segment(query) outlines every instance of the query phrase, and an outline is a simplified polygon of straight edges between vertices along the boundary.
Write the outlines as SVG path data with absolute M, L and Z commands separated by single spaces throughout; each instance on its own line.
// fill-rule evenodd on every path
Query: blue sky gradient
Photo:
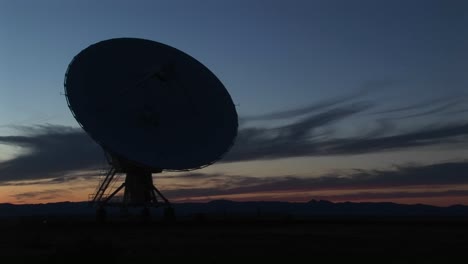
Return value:
M 452 125 L 466 125 L 468 114 L 468 30 L 468 1 L 421 0 L 403 1 L 340 0 L 324 1 L 242 1 L 98 1 L 19 0 L 0 2 L 0 144 L 0 178 L 2 169 L 1 160 L 7 161 L 26 153 L 28 149 L 1 137 L 28 134 L 27 127 L 43 125 L 79 127 L 67 107 L 63 93 L 64 73 L 72 58 L 85 47 L 102 40 L 119 37 L 136 37 L 154 40 L 173 46 L 193 56 L 212 70 L 225 85 L 236 104 L 243 128 L 276 128 L 286 131 L 289 125 L 304 121 L 305 116 L 288 112 L 304 110 L 304 114 L 314 113 L 309 107 L 326 104 L 317 111 L 324 113 L 332 107 L 366 106 L 360 111 L 313 129 L 322 143 L 334 139 L 357 139 L 371 134 L 386 137 Z M 395 150 L 387 148 L 361 153 L 318 153 L 271 159 L 267 157 L 218 164 L 205 169 L 202 173 L 232 174 L 240 171 L 245 174 L 272 177 L 288 175 L 324 175 L 336 170 L 389 168 L 401 164 L 429 164 L 466 159 L 465 132 L 431 145 L 406 145 Z M 232 156 L 247 153 L 240 147 Z M 458 145 L 444 146 L 453 141 Z M 277 113 L 276 118 L 267 118 Z

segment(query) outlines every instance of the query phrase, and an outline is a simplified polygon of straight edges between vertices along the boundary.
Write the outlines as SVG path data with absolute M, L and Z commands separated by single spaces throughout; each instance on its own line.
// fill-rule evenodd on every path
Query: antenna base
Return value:
M 126 175 L 125 180 L 120 186 L 107 195 L 105 194 L 110 192 L 110 184 L 114 179 L 115 176 L 120 170 L 113 167 L 110 168 L 104 179 L 100 184 L 95 194 L 91 196 L 92 200 L 91 203 L 96 205 L 101 208 L 107 206 L 117 205 L 123 207 L 162 207 L 160 206 L 169 207 L 171 205 L 169 201 L 156 187 L 153 182 L 152 171 L 144 168 L 131 166 L 133 167 L 127 167 L 125 171 Z M 122 200 L 118 202 L 112 202 L 117 196 L 117 195 L 123 188 L 124 192 Z

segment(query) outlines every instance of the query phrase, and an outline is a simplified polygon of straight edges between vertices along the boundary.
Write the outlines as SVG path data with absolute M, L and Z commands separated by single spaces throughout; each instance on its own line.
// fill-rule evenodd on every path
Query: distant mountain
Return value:
M 276 202 L 237 202 L 226 200 L 217 200 L 206 203 L 181 203 L 173 204 L 177 217 L 206 216 L 218 216 L 241 217 L 249 216 L 264 217 L 279 217 L 286 216 L 291 217 L 354 216 L 398 216 L 402 217 L 407 216 L 468 216 L 468 206 L 458 205 L 447 207 L 440 207 L 420 204 L 410 205 L 391 203 L 354 203 L 350 202 L 336 203 L 321 200 L 319 201 L 314 200 L 304 203 Z M 0 204 L 0 218 L 36 216 L 38 217 L 61 216 L 94 216 L 95 212 L 95 208 L 89 206 L 87 202 L 62 202 L 58 203 L 17 205 L 9 204 Z M 120 213 L 119 209 L 114 206 L 108 209 L 110 215 Z M 157 216 L 161 214 L 162 210 L 155 208 L 152 213 Z
M 35 204 L 14 205 L 12 204 L 0 204 L 0 218 L 10 217 L 31 216 L 60 216 L 81 215 L 85 216 L 88 215 L 92 215 L 95 213 L 95 209 L 89 206 L 87 202 L 61 202 L 57 203 Z

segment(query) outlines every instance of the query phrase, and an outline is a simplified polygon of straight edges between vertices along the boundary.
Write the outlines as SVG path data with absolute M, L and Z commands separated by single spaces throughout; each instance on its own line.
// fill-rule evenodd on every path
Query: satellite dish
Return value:
M 238 125 L 236 109 L 228 92 L 218 78 L 206 67 L 194 58 L 179 50 L 164 44 L 149 40 L 133 38 L 117 38 L 99 42 L 88 47 L 75 56 L 68 67 L 65 77 L 65 93 L 68 105 L 75 118 L 82 127 L 105 151 L 109 155 L 112 168 L 108 175 L 123 172 L 127 174 L 127 190 L 132 185 L 142 185 L 138 181 L 147 181 L 148 174 L 165 170 L 183 171 L 201 168 L 217 161 L 229 150 L 235 140 Z M 97 192 L 95 200 L 103 199 L 104 195 Z M 138 197 L 138 186 L 132 193 Z M 146 178 L 146 180 L 134 180 L 139 177 Z M 146 202 L 142 197 L 140 202 Z

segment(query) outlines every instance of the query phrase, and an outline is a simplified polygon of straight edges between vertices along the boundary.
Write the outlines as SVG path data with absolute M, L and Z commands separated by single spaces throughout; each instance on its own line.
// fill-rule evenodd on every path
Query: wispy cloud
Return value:
M 27 152 L 9 160 L 0 162 L 0 181 L 31 180 L 49 178 L 55 178 L 67 175 L 74 171 L 83 170 L 96 169 L 102 166 L 104 158 L 103 153 L 99 146 L 95 143 L 79 128 L 73 128 L 64 126 L 50 125 L 42 125 L 44 126 L 24 127 L 18 127 L 21 136 L 0 136 L 0 143 L 10 145 L 24 147 Z
M 363 129 L 359 135 L 346 134 L 338 138 L 332 136 L 338 131 L 337 125 L 342 122 L 352 125 L 355 117 L 362 116 L 361 114 L 375 108 L 374 104 L 365 101 L 357 102 L 353 99 L 348 100 L 337 98 L 317 105 L 275 113 L 257 118 L 262 119 L 293 118 L 292 122 L 274 127 L 259 126 L 255 127 L 241 127 L 238 132 L 238 136 L 234 146 L 220 162 L 230 162 L 260 160 L 269 160 L 294 157 L 335 155 L 347 155 L 406 149 L 450 143 L 465 143 L 468 136 L 468 124 L 465 120 L 461 120 L 457 123 L 428 125 L 421 127 L 415 127 L 411 130 L 402 132 L 396 129 L 398 124 L 387 119 L 384 113 L 376 120 L 368 121 L 377 124 L 373 130 Z M 0 144 L 4 144 L 22 147 L 26 152 L 9 160 L 0 161 L 0 182 L 6 182 L 26 180 L 30 181 L 51 178 L 64 180 L 76 171 L 98 169 L 107 165 L 101 148 L 79 128 L 53 125 L 40 125 L 42 126 L 16 127 L 19 135 L 13 136 L 0 136 Z M 451 145 L 455 147 L 462 145 Z M 196 177 L 197 173 L 191 176 Z
M 223 160 L 224 162 L 235 161 L 266 159 L 274 159 L 305 156 L 346 155 L 405 149 L 449 143 L 462 143 L 467 142 L 468 134 L 468 123 L 437 125 L 429 126 L 389 136 L 382 135 L 393 127 L 391 123 L 382 123 L 377 129 L 370 131 L 363 131 L 363 136 L 334 139 L 314 137 L 314 129 L 331 124 L 365 109 L 365 108 L 353 106 L 348 108 L 335 109 L 301 120 L 294 124 L 276 128 L 247 128 L 239 131 L 238 139 L 232 150 L 226 156 Z
M 438 115 L 441 116 L 449 114 L 454 115 L 460 114 L 466 111 L 467 97 L 462 95 L 458 97 L 447 97 L 430 100 L 419 102 L 404 106 L 394 107 L 384 109 L 375 111 L 369 114 L 380 116 L 385 116 L 386 119 L 391 120 L 399 120 L 413 118 L 429 117 Z
M 61 197 L 71 192 L 69 190 L 59 189 L 47 189 L 49 190 L 35 191 L 25 192 L 12 195 L 10 196 L 16 199 L 17 201 L 21 201 L 33 199 L 38 200 L 48 200 Z
M 462 186 L 468 186 L 468 161 L 460 161 L 426 165 L 414 165 L 400 166 L 384 170 L 372 170 L 356 169 L 310 177 L 306 175 L 273 175 L 269 177 L 259 177 L 243 175 L 234 175 L 218 173 L 194 173 L 188 172 L 170 176 L 158 175 L 157 180 L 161 184 L 167 197 L 174 200 L 207 199 L 211 197 L 227 197 L 231 196 L 246 197 L 264 196 L 273 193 L 277 195 L 292 198 L 295 194 L 303 200 L 318 199 L 337 201 L 350 200 L 375 200 L 434 197 L 468 197 L 468 190 L 464 190 Z M 57 184 L 57 188 L 41 191 L 26 192 L 13 195 L 18 201 L 30 199 L 40 200 L 53 199 L 68 195 L 74 188 L 60 188 L 60 183 L 64 180 L 60 177 L 41 181 L 36 184 Z M 72 183 L 83 180 L 81 177 L 74 177 L 66 180 Z M 93 188 L 96 182 L 92 182 L 88 187 Z M 84 175 L 84 177 L 92 177 L 92 175 Z M 458 185 L 458 189 L 453 188 Z
M 245 176 L 227 175 L 220 174 L 218 175 L 209 174 L 205 175 L 206 182 L 198 187 L 173 189 L 165 191 L 168 197 L 173 198 L 187 198 L 214 196 L 248 194 L 255 194 L 269 192 L 302 192 L 340 190 L 361 190 L 370 189 L 393 190 L 400 188 L 417 187 L 424 189 L 435 187 L 459 185 L 468 185 L 468 162 L 452 162 L 421 166 L 416 165 L 399 167 L 390 170 L 356 170 L 330 175 L 325 175 L 313 178 L 305 176 L 288 175 L 262 178 Z M 408 192 L 394 192 L 394 197 L 401 193 L 399 197 Z M 215 177 L 221 178 L 218 182 L 211 181 Z M 203 179 L 202 175 L 198 175 L 197 180 Z M 455 193 L 446 192 L 447 195 Z M 409 193 L 404 197 L 410 197 Z M 362 196 L 369 196 L 369 193 Z
M 266 121 L 273 120 L 290 119 L 325 111 L 329 109 L 341 105 L 339 104 L 348 103 L 360 98 L 369 93 L 370 90 L 374 89 L 385 88 L 393 85 L 397 82 L 386 80 L 380 80 L 376 81 L 370 81 L 366 82 L 363 86 L 359 88 L 357 92 L 320 101 L 315 103 L 292 109 L 277 111 L 260 115 L 244 116 L 240 118 L 243 121 Z
M 294 109 L 287 110 L 253 116 L 246 116 L 241 118 L 242 120 L 249 121 L 272 120 L 293 118 L 309 114 L 317 111 L 321 111 L 345 102 L 349 100 L 349 98 L 342 97 L 344 98 L 337 98 L 328 100 L 314 104 Z
M 80 171 L 73 172 L 62 176 L 55 177 L 42 179 L 28 180 L 22 180 L 22 179 L 15 181 L 8 181 L 0 183 L 3 186 L 23 186 L 40 185 L 63 184 L 63 183 L 80 181 L 94 180 L 97 175 L 101 175 L 102 171 L 93 170 L 89 171 Z

